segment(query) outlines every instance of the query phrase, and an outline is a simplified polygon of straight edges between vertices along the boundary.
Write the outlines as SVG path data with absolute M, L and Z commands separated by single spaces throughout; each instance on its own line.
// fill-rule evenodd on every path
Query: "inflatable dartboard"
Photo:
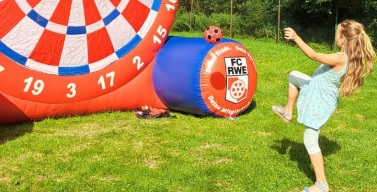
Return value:
M 153 83 L 156 93 L 163 103 L 170 109 L 200 115 L 211 115 L 225 117 L 234 117 L 247 109 L 251 103 L 257 84 L 257 73 L 254 60 L 249 52 L 244 46 L 233 40 L 223 39 L 219 44 L 209 44 L 202 38 L 170 37 L 157 56 L 153 72 Z
M 51 116 L 71 115 L 123 107 L 113 103 L 114 97 L 122 97 L 123 101 L 128 99 L 126 94 L 138 94 L 123 88 L 123 87 L 137 77 L 151 62 L 164 43 L 173 22 L 178 5 L 178 0 L 110 0 L 106 1 L 94 0 L 72 0 L 62 1 L 40 0 L 2 0 L 0 6 L 0 123 L 41 118 Z M 112 94 L 122 88 L 121 94 L 116 95 Z M 96 107 L 87 105 L 95 103 Z

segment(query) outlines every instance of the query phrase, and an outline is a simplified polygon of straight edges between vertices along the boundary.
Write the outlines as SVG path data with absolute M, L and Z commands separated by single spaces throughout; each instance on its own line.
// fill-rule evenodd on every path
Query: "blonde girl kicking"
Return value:
M 344 97 L 351 96 L 357 89 L 363 85 L 365 76 L 372 72 L 376 56 L 369 37 L 366 33 L 362 24 L 352 20 L 346 20 L 337 25 L 336 40 L 336 44 L 340 48 L 340 52 L 331 54 L 318 53 L 305 43 L 296 33 L 292 28 L 288 28 L 284 29 L 284 37 L 285 39 L 294 41 L 307 57 L 320 63 L 321 64 L 311 77 L 295 70 L 289 74 L 289 85 L 287 102 L 285 106 L 273 106 L 271 110 L 276 114 L 285 122 L 289 123 L 292 118 L 292 112 L 297 99 L 298 122 L 305 125 L 304 138 L 304 143 L 310 158 L 315 174 L 316 180 L 313 186 L 304 188 L 304 192 L 321 191 L 327 192 L 330 189 L 325 176 L 323 157 L 318 142 L 319 134 L 321 129 L 336 109 L 339 95 Z

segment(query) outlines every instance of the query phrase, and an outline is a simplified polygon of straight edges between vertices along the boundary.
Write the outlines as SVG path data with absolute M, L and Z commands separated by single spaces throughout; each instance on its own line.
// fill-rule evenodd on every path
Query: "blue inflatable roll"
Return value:
M 256 80 L 257 76 L 255 64 L 250 53 L 238 42 L 228 39 L 223 39 L 219 44 L 209 44 L 202 38 L 177 37 L 173 36 L 168 38 L 165 44 L 156 56 L 153 72 L 153 86 L 159 98 L 169 109 L 199 115 L 210 115 L 228 117 L 233 117 L 244 111 L 250 104 L 256 88 Z

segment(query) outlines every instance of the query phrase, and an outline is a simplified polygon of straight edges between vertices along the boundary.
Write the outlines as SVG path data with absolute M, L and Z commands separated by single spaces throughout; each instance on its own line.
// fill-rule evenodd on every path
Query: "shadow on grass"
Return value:
M 274 145 L 271 148 L 277 151 L 279 154 L 284 155 L 286 154 L 289 155 L 291 161 L 293 161 L 297 162 L 297 163 L 299 170 L 303 172 L 310 179 L 314 182 L 315 181 L 315 177 L 314 172 L 311 167 L 311 163 L 309 157 L 309 156 L 303 143 L 292 141 L 286 138 L 283 139 L 274 141 Z M 341 149 L 341 148 L 335 141 L 329 140 L 327 137 L 321 136 L 319 138 L 319 144 L 321 148 L 323 156 L 325 157 L 335 153 Z
M 238 115 L 245 115 L 253 111 L 257 106 L 256 99 L 253 99 L 250 104 L 248 108 L 243 112 L 240 114 Z
M 187 116 L 191 116 L 197 118 L 205 118 L 209 117 L 218 118 L 222 118 L 224 117 L 217 116 L 203 115 L 199 115 L 195 114 L 182 111 L 175 110 L 171 110 L 171 112 L 173 112 L 183 114 Z M 247 109 L 244 109 L 246 110 L 239 114 L 238 115 L 238 116 L 245 115 L 251 112 L 256 108 L 257 104 L 255 100 L 256 99 L 253 99 Z M 173 116 L 171 117 L 175 118 L 177 117 Z
M 7 142 L 18 138 L 28 133 L 31 133 L 33 129 L 34 123 L 21 123 L 23 124 L 9 125 L 8 126 L 4 125 L 0 126 L 0 145 L 1 145 Z

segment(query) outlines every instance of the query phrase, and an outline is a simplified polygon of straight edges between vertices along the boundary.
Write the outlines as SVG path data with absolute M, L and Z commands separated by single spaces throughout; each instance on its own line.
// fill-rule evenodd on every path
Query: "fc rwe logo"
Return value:
M 226 71 L 227 81 L 226 100 L 234 103 L 238 103 L 247 98 L 248 88 L 248 71 L 247 62 L 245 57 L 232 57 L 230 58 L 224 58 L 225 60 Z

